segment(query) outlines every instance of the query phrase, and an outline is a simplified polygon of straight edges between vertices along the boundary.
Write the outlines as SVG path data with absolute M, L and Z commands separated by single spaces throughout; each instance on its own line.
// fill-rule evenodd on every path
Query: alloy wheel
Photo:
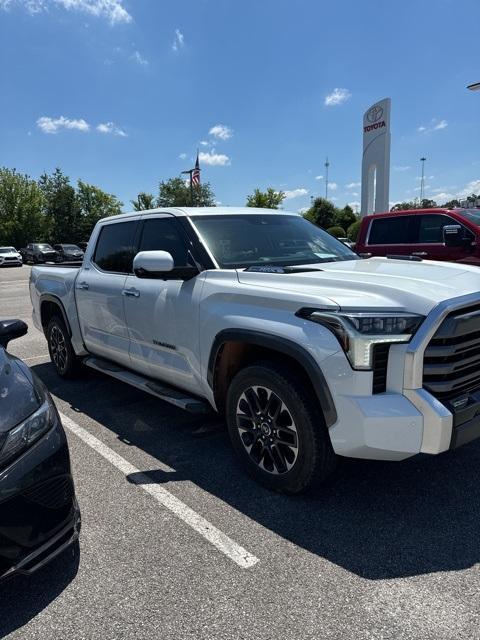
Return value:
M 50 339 L 50 346 L 52 359 L 59 372 L 63 372 L 65 369 L 67 361 L 67 348 L 65 338 L 61 330 L 55 325 L 51 328 Z
M 294 420 L 290 411 L 278 394 L 264 386 L 251 386 L 241 394 L 237 403 L 236 416 L 236 423 L 241 441 L 252 461 L 263 470 L 274 475 L 286 474 L 294 465 L 298 457 L 299 447 L 297 430 Z

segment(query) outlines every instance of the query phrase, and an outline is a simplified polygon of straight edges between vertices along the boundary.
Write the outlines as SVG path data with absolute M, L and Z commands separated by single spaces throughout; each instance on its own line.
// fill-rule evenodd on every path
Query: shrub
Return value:
M 347 236 L 351 241 L 356 242 L 357 240 L 358 235 L 361 223 L 361 222 L 362 221 L 358 220 L 349 226 L 347 232 Z
M 341 227 L 337 225 L 338 226 L 333 226 L 327 229 L 327 232 L 331 235 L 337 238 L 343 237 L 347 237 L 346 236 L 345 230 Z

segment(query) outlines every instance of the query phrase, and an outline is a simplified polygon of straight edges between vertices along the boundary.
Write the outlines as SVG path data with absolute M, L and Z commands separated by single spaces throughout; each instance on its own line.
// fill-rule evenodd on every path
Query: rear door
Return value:
M 431 214 L 419 214 L 415 216 L 415 227 L 414 232 L 415 250 L 415 254 L 425 259 L 444 261 L 459 261 L 469 256 L 473 253 L 469 248 L 468 239 L 474 240 L 473 234 L 465 227 L 461 223 L 445 214 L 433 213 Z M 448 225 L 459 225 L 463 227 L 463 231 L 466 241 L 464 246 L 456 247 L 449 247 L 445 246 L 443 238 L 443 228 Z
M 133 258 L 139 219 L 105 223 L 100 231 L 95 249 L 89 262 L 85 263 L 79 271 L 75 286 L 75 294 L 80 326 L 86 348 L 90 352 L 126 366 L 130 365 L 129 348 L 129 337 L 125 317 L 123 292 L 126 279 L 132 271 Z
M 145 279 L 130 275 L 126 278 L 124 299 L 126 319 L 130 337 L 130 349 L 131 369 L 190 391 L 200 393 L 199 373 L 199 296 L 205 277 L 201 274 L 189 280 L 179 280 Z M 170 214 L 149 215 L 143 219 L 139 251 L 164 250 L 173 256 L 175 268 L 192 264 L 192 246 L 178 219 Z
M 367 234 L 365 250 L 373 255 L 381 256 L 392 255 L 410 255 L 412 252 L 413 227 L 413 218 L 416 216 L 399 214 L 398 216 L 380 217 L 371 219 L 369 230 Z M 414 247 L 413 251 L 417 251 Z

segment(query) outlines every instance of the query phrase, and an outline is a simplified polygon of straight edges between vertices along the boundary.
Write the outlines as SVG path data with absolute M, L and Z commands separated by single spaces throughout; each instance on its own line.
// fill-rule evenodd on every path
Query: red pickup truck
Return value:
M 362 219 L 355 249 L 357 253 L 378 256 L 396 255 L 411 256 L 426 259 L 460 262 L 480 266 L 480 209 L 460 209 L 430 208 L 383 213 L 366 216 Z

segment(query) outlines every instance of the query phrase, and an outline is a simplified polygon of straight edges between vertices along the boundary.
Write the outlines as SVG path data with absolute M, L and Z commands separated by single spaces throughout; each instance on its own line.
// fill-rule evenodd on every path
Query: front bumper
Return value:
M 48 562 L 76 540 L 80 529 L 80 513 L 75 496 L 66 437 L 59 421 L 43 438 L 0 473 L 0 580 L 16 573 L 31 573 Z

